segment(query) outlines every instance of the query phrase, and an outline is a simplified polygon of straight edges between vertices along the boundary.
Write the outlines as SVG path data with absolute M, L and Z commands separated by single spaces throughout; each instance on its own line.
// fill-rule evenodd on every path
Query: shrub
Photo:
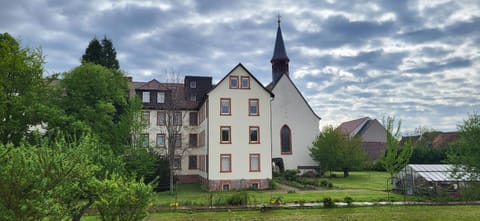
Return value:
M 331 208 L 335 207 L 335 203 L 331 197 L 325 197 L 323 200 L 323 204 L 325 208 Z
M 300 171 L 296 169 L 294 170 L 285 170 L 283 175 L 286 180 L 292 181 L 296 181 L 298 179 L 300 172 Z
M 328 182 L 327 185 L 328 188 L 333 188 L 333 186 L 334 186 L 332 182 Z
M 242 205 L 248 205 L 249 196 L 248 192 L 239 192 L 230 196 L 226 201 L 227 205 L 235 205 L 233 206 Z
M 275 181 L 273 179 L 269 179 L 267 180 L 269 187 L 269 189 L 273 190 L 276 189 L 277 185 Z
M 343 202 L 347 204 L 347 206 L 350 206 L 348 207 L 352 206 L 353 200 L 353 198 L 348 196 L 344 198 Z
M 153 196 L 153 188 L 149 185 L 144 184 L 142 179 L 139 183 L 133 179 L 128 179 L 116 174 L 112 174 L 111 178 L 100 181 L 97 182 L 99 199 L 94 203 L 100 214 L 102 220 L 141 220 L 147 216 L 147 209 L 151 204 Z
M 324 187 L 327 187 L 328 183 L 328 181 L 326 180 L 321 180 L 320 185 Z

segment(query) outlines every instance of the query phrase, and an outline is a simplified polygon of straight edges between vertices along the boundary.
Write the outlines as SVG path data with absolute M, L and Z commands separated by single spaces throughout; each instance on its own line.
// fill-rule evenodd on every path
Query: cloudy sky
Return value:
M 164 70 L 172 70 L 184 75 L 212 76 L 215 82 L 219 80 L 241 61 L 264 85 L 271 81 L 271 59 L 277 26 L 277 14 L 281 13 L 281 26 L 290 63 L 290 76 L 321 118 L 321 127 L 330 124 L 336 126 L 342 122 L 367 116 L 381 120 L 384 115 L 393 115 L 402 120 L 404 133 L 413 132 L 414 128 L 421 126 L 444 131 L 455 131 L 457 125 L 471 113 L 480 110 L 480 0 L 433 0 L 349 1 L 341 0 L 282 1 L 270 0 L 240 1 L 159 1 L 97 0 L 93 1 L 35 0 L 0 0 L 0 32 L 7 32 L 20 39 L 23 46 L 41 47 L 46 58 L 46 74 L 69 71 L 80 63 L 80 58 L 89 42 L 95 36 L 102 39 L 105 35 L 113 41 L 121 68 L 137 81 L 146 81 L 155 78 L 161 81 Z

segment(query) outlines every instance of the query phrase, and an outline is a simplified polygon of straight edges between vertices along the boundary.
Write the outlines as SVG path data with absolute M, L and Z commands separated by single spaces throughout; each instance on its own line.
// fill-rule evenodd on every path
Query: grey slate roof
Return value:
M 289 58 L 288 58 L 284 44 L 283 38 L 280 26 L 280 23 L 278 26 L 277 32 L 276 39 L 275 43 L 273 56 L 271 60 L 281 59 L 285 59 L 289 60 Z

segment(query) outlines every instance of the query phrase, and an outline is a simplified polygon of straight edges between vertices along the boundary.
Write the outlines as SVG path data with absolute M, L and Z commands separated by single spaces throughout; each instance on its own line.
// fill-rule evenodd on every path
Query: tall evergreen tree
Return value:
M 119 63 L 116 57 L 116 51 L 113 46 L 112 41 L 105 36 L 100 42 L 95 36 L 90 42 L 85 51 L 85 53 L 82 57 L 82 65 L 88 62 L 100 65 L 110 69 L 117 70 L 119 69 Z
M 119 68 L 119 63 L 117 59 L 116 58 L 116 52 L 110 39 L 107 39 L 105 35 L 104 38 L 101 43 L 102 43 L 102 49 L 103 63 L 102 65 L 108 68 L 118 70 Z
M 82 64 L 84 64 L 88 62 L 96 64 L 102 65 L 102 49 L 103 47 L 102 46 L 96 37 L 94 37 L 90 42 L 87 48 L 86 47 L 85 53 L 82 57 Z

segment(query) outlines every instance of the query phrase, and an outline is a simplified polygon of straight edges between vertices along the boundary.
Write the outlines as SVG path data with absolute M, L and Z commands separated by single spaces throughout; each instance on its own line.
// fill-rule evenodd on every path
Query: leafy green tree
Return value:
M 455 164 L 459 171 L 464 171 L 465 173 L 460 172 L 458 175 L 462 176 L 467 174 L 471 179 L 475 180 L 480 178 L 480 114 L 474 113 L 469 115 L 467 119 L 462 122 L 463 123 L 458 126 L 460 137 L 449 150 L 448 157 L 448 162 Z
M 362 148 L 361 138 L 355 137 L 344 136 L 339 129 L 335 129 L 331 126 L 326 126 L 321 132 L 314 142 L 312 147 L 310 149 L 310 154 L 314 160 L 318 162 L 321 171 L 324 172 L 329 170 L 331 174 L 331 170 L 343 169 L 345 172 L 344 176 L 348 176 L 348 170 L 361 168 L 363 164 L 367 159 L 365 151 Z
M 133 124 L 134 115 L 139 107 L 135 105 L 134 101 L 128 98 L 128 93 L 129 89 L 123 73 L 94 64 L 88 63 L 76 68 L 69 72 L 63 74 L 63 78 L 61 85 L 65 92 L 60 104 L 66 115 L 72 118 L 76 121 L 82 122 L 90 128 L 93 134 L 98 135 L 101 141 L 110 145 L 117 154 L 122 153 L 121 147 L 128 144 L 130 139 L 129 135 L 131 131 L 129 125 Z
M 400 144 L 401 134 L 400 130 L 401 126 L 401 121 L 398 121 L 396 128 L 395 125 L 395 118 L 391 116 L 387 116 L 386 122 L 384 119 L 384 126 L 387 131 L 387 139 L 386 148 L 384 154 L 381 159 L 381 162 L 386 171 L 390 174 L 391 181 L 393 182 L 393 176 L 407 165 L 412 155 L 413 149 L 411 140 L 409 140 L 402 145 Z
M 98 193 L 99 197 L 95 204 L 100 214 L 102 220 L 107 221 L 121 220 L 130 221 L 141 220 L 147 216 L 147 210 L 151 205 L 153 198 L 152 185 L 147 185 L 142 182 L 138 182 L 133 179 L 126 178 L 117 174 L 112 174 L 109 179 L 105 179 L 96 183 Z
M 113 46 L 112 41 L 105 36 L 104 37 L 101 42 L 95 37 L 91 40 L 85 51 L 85 53 L 82 57 L 82 64 L 88 63 L 92 63 L 100 65 L 110 69 L 119 70 L 119 63 L 116 57 L 116 51 Z
M 68 144 L 62 141 L 49 143 L 45 141 L 40 145 L 23 145 L 16 147 L 10 144 L 6 145 L 0 145 L 0 190 L 0 220 L 40 220 L 47 217 L 62 219 L 66 217 L 71 217 L 73 213 L 72 209 L 84 203 L 83 198 L 78 198 L 76 193 L 79 187 L 85 188 L 82 186 L 91 179 L 99 167 L 93 164 L 89 155 L 94 146 L 89 140 L 85 140 L 77 144 Z
M 42 79 L 44 58 L 40 49 L 22 48 L 18 42 L 12 37 L 8 33 L 0 34 L 0 143 L 5 144 L 11 142 L 17 145 L 29 134 L 29 126 L 40 124 L 46 115 L 45 110 L 49 108 L 44 104 L 43 100 L 44 90 L 46 82 Z

